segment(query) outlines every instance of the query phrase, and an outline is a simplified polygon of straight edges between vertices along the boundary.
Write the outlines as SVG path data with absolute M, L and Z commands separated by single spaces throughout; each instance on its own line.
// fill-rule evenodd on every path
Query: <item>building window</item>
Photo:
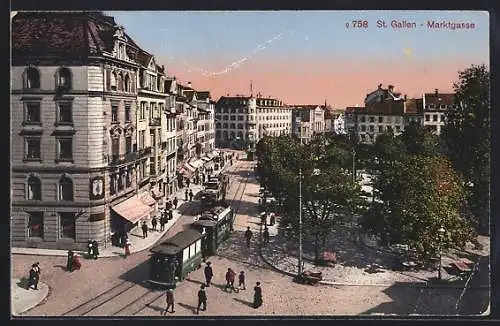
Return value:
M 41 138 L 39 137 L 26 137 L 25 140 L 25 151 L 26 159 L 31 160 L 40 160 L 41 158 Z
M 128 154 L 132 152 L 132 138 L 131 136 L 127 136 L 126 138 L 125 136 L 126 150 L 126 154 Z
M 221 123 L 217 122 L 219 123 L 216 123 L 216 128 L 221 128 Z
M 226 115 L 227 116 L 223 116 L 223 120 L 227 121 L 228 120 L 228 116 Z
M 117 189 L 118 191 L 122 191 L 124 188 L 124 174 L 122 173 L 123 174 L 119 174 L 115 177 L 117 177 Z
M 221 132 L 222 131 L 218 130 L 216 132 L 216 138 L 219 139 L 221 138 Z
M 144 118 L 145 120 L 146 102 L 141 102 L 140 105 L 140 120 L 144 120 Z
M 123 89 L 123 76 L 121 72 L 120 72 L 117 77 L 117 87 L 118 91 L 123 91 L 124 87 Z
M 378 126 L 378 132 L 381 133 L 383 132 L 383 126 Z
M 110 194 L 113 195 L 116 193 L 116 176 L 114 175 L 110 175 L 110 183 L 109 181 L 110 187 Z
M 443 122 L 445 121 L 445 115 L 440 115 L 440 121 Z
M 58 109 L 58 124 L 71 124 L 73 123 L 72 116 L 72 103 L 70 102 L 59 102 L 57 103 Z
M 41 200 L 41 182 L 39 178 L 35 176 L 30 176 L 28 180 L 27 195 L 27 199 L 30 200 Z
M 372 125 L 369 126 L 369 131 L 372 132 L 374 132 L 374 126 Z
M 71 212 L 61 212 L 59 213 L 60 225 L 60 238 L 64 238 L 75 239 L 76 237 L 76 224 L 75 213 Z
M 69 89 L 71 88 L 71 72 L 68 68 L 64 67 L 58 70 L 57 79 L 57 86 L 58 88 Z
M 117 89 L 117 76 L 115 72 L 112 72 L 110 78 L 110 84 L 111 90 L 116 91 Z
M 112 104 L 112 118 L 111 116 L 112 123 L 117 123 L 119 122 L 118 111 L 118 105 L 116 104 Z
M 233 123 L 230 124 L 230 129 L 235 129 L 235 124 Z
M 238 120 L 240 121 L 244 120 L 244 116 L 240 116 L 242 115 L 238 116 Z
M 31 212 L 29 213 L 28 222 L 28 237 L 31 238 L 42 238 L 43 240 L 44 235 L 43 216 L 43 212 Z
M 128 75 L 128 73 L 125 77 L 124 82 L 124 90 L 125 92 L 129 92 L 131 91 L 130 84 L 130 79 Z
M 430 116 L 431 115 L 427 114 L 425 116 L 425 121 L 428 121 L 426 122 L 430 121 Z
M 378 122 L 381 123 L 383 123 L 383 117 L 381 116 L 378 117 Z
M 36 124 L 40 124 L 41 122 L 41 108 L 40 110 L 41 105 L 40 102 L 26 102 L 25 105 L 25 123 L 27 124 L 31 124 L 35 123 Z
M 237 129 L 243 129 L 243 124 L 239 123 L 238 123 L 237 127 L 239 128 Z
M 64 176 L 60 178 L 59 185 L 59 200 L 68 201 L 72 201 L 74 200 L 73 189 L 73 183 L 71 179 L 68 177 Z
M 119 138 L 115 137 L 113 137 L 111 141 L 111 147 L 112 155 L 114 158 L 115 161 L 119 155 L 120 151 L 119 140 Z
M 69 161 L 73 159 L 72 152 L 72 143 L 72 138 L 64 137 L 66 138 L 59 138 L 57 139 L 58 147 L 58 160 L 60 160 Z
M 365 116 L 361 116 L 360 118 L 360 122 L 363 122 L 363 124 L 366 120 Z
M 32 67 L 28 67 L 26 71 L 26 77 L 25 88 L 30 89 L 39 89 L 40 87 L 40 76 L 39 72 L 36 68 Z
M 230 116 L 230 120 L 235 121 L 236 120 L 236 116 L 232 115 Z
M 396 127 L 395 125 L 396 132 L 400 132 L 401 128 L 398 124 Z
M 223 133 L 223 138 L 224 140 L 228 140 L 228 132 L 227 131 L 223 131 L 222 135 Z
M 125 172 L 126 183 L 126 187 L 130 187 L 132 184 L 132 175 L 133 171 L 134 170 L 130 169 L 129 170 Z
M 436 122 L 438 121 L 438 116 L 439 115 L 435 114 L 433 116 L 433 121 Z
M 366 125 L 361 125 L 361 131 L 365 132 L 366 130 Z
M 131 105 L 127 103 L 126 105 L 125 103 L 125 122 L 131 122 Z
M 223 123 L 223 128 L 228 128 L 228 123 Z

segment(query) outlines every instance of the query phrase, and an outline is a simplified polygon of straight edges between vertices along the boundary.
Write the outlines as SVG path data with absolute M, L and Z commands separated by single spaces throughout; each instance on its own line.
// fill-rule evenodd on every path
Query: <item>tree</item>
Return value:
M 488 68 L 484 65 L 474 65 L 458 73 L 459 79 L 454 85 L 455 95 L 455 107 L 447 111 L 442 136 L 447 147 L 447 154 L 456 170 L 460 172 L 463 176 L 465 184 L 469 189 L 468 201 L 476 224 L 481 232 L 488 233 L 490 193 L 490 141 L 491 137 L 490 130 L 490 76 Z
M 440 142 L 440 138 L 429 130 L 427 130 L 420 124 L 416 122 L 412 121 L 405 128 L 403 132 L 400 137 L 406 149 L 406 152 L 411 155 L 438 155 L 440 151 L 441 146 Z
M 472 230 L 468 221 L 461 216 L 460 212 L 465 196 L 462 181 L 452 168 L 451 163 L 445 157 L 416 155 L 411 155 L 396 163 L 393 169 L 388 169 L 381 171 L 381 175 L 376 182 L 376 186 L 380 191 L 380 201 L 375 203 L 371 209 L 362 218 L 362 227 L 370 233 L 378 235 L 385 244 L 406 244 L 415 251 L 418 259 L 423 262 L 428 262 L 437 256 L 440 248 L 464 247 L 466 242 L 473 239 Z M 447 232 L 440 240 L 438 229 L 442 226 Z

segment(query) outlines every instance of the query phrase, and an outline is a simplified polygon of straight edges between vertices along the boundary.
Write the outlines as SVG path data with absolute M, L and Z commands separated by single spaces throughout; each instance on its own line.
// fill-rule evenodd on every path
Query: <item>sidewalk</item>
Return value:
M 184 187 L 175 193 L 172 197 L 177 196 L 178 200 L 178 209 L 173 211 L 173 219 L 166 224 L 164 231 L 151 231 L 151 221 L 147 219 L 147 224 L 150 229 L 146 238 L 142 238 L 142 231 L 139 226 L 129 232 L 129 239 L 131 243 L 131 247 L 130 248 L 131 254 L 145 250 L 153 246 L 172 227 L 183 214 L 189 205 L 189 201 L 187 204 L 184 200 Z M 34 248 L 23 248 L 13 247 L 11 250 L 11 254 L 47 256 L 67 256 L 67 250 L 44 249 Z M 99 258 L 104 258 L 108 257 L 121 256 L 124 252 L 125 249 L 108 244 L 107 247 L 100 246 L 99 251 Z M 202 189 L 202 185 L 191 184 L 190 187 L 195 195 Z M 83 251 L 74 251 L 82 257 L 85 257 L 87 253 Z M 155 213 L 159 216 L 160 210 Z M 159 230 L 160 226 L 158 224 L 157 229 Z
M 36 306 L 42 302 L 48 296 L 49 290 L 48 286 L 44 283 L 40 282 L 38 284 L 38 290 L 31 289 L 27 290 L 27 279 L 17 279 L 11 278 L 11 311 L 12 315 L 19 315 L 28 310 Z

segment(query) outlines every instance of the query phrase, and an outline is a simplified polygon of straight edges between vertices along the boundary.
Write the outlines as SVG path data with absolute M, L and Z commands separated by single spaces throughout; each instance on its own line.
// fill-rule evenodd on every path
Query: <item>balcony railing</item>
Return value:
M 109 165 L 118 165 L 133 162 L 139 158 L 139 152 L 129 152 L 131 153 L 121 154 L 114 154 L 109 157 Z

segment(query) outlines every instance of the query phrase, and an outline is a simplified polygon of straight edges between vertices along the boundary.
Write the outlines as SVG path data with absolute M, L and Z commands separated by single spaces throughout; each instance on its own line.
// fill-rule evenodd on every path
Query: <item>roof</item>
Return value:
M 189 102 L 193 101 L 196 92 L 192 89 L 190 88 L 188 88 L 184 90 L 184 95 L 186 98 L 188 102 Z
M 290 108 L 296 110 L 313 110 L 319 107 L 323 109 L 325 109 L 320 105 L 291 105 Z
M 113 17 L 107 16 L 100 12 L 20 12 L 12 19 L 12 57 L 27 56 L 72 56 L 84 56 L 100 54 L 104 51 L 111 52 L 114 46 L 114 36 L 117 26 Z M 133 46 L 137 46 L 128 35 L 124 34 L 125 39 Z
M 148 53 L 145 51 L 139 51 L 139 53 L 137 55 L 137 60 L 142 66 L 147 67 L 153 55 Z
M 405 113 L 410 114 L 419 114 L 423 112 L 423 99 L 408 99 L 405 103 Z
M 424 96 L 426 105 L 446 105 L 450 106 L 454 105 L 455 94 L 453 93 L 425 93 Z
M 197 93 L 196 91 L 197 97 L 197 99 L 203 101 L 207 99 L 209 99 L 211 98 L 210 93 L 209 91 L 198 91 Z
M 180 252 L 185 248 L 195 242 L 203 236 L 200 232 L 193 228 L 188 228 L 178 233 L 177 234 L 151 249 L 150 252 L 163 254 L 170 255 L 174 255 Z
M 200 219 L 192 224 L 193 225 L 198 225 L 204 227 L 212 227 L 218 224 L 216 220 Z

